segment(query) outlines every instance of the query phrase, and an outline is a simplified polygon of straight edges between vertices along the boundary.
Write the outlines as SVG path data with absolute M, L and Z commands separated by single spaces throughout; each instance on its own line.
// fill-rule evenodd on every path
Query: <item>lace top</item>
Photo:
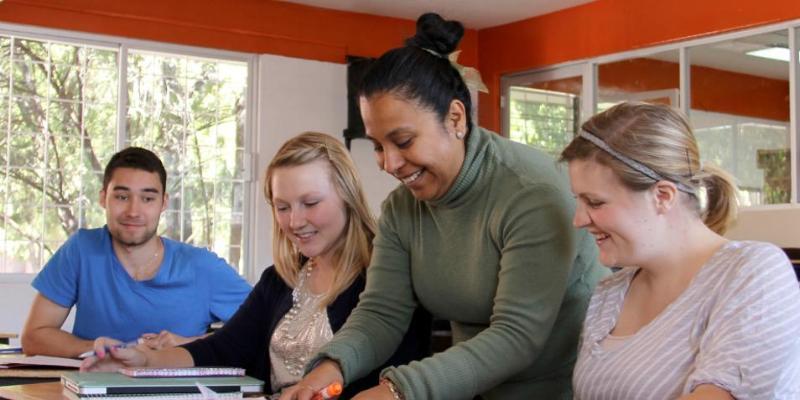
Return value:
M 270 341 L 269 350 L 269 355 L 271 366 L 271 384 L 276 393 L 282 388 L 297 383 L 303 376 L 305 365 L 318 350 L 334 336 L 329 322 L 326 307 L 319 307 L 324 294 L 313 294 L 308 287 L 308 280 L 311 270 L 306 266 L 299 275 L 299 283 L 292 293 L 293 305 L 289 312 L 280 320 Z

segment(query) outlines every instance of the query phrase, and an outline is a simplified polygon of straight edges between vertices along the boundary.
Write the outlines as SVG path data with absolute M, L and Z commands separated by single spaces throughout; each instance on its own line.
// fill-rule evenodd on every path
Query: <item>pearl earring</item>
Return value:
M 462 140 L 464 138 L 465 134 L 465 132 L 463 132 L 457 131 L 455 134 L 457 139 Z

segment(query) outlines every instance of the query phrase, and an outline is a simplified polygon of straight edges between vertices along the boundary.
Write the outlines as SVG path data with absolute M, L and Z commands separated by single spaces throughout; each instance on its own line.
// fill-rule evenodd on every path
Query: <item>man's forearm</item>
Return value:
M 57 328 L 39 328 L 29 332 L 25 332 L 22 337 L 21 342 L 25 355 L 44 355 L 74 358 L 84 352 L 92 350 L 93 346 L 93 341 L 80 339 L 69 333 Z

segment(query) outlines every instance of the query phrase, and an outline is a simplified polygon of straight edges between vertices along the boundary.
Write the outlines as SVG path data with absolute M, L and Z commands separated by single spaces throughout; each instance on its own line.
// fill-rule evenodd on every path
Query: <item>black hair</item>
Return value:
M 107 164 L 104 171 L 103 184 L 102 189 L 105 190 L 112 177 L 114 171 L 119 168 L 129 168 L 158 173 L 162 186 L 163 193 L 166 193 L 166 186 L 167 174 L 162 162 L 156 154 L 149 150 L 138 147 L 129 147 L 120 151 L 113 155 Z
M 434 111 L 444 122 L 452 100 L 456 99 L 462 102 L 465 108 L 468 133 L 472 128 L 470 92 L 460 74 L 449 62 L 448 55 L 455 50 L 464 33 L 463 25 L 457 21 L 446 21 L 436 13 L 426 13 L 419 17 L 416 24 L 416 35 L 406 40 L 404 47 L 392 49 L 373 62 L 363 78 L 358 92 L 358 96 L 368 98 L 375 94 L 388 93 L 399 95 L 406 99 L 415 101 L 422 106 Z

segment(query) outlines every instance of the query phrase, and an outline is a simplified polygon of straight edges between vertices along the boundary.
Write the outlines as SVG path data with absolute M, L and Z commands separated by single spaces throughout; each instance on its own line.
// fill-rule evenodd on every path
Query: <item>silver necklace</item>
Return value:
M 293 305 L 280 324 L 278 345 L 273 350 L 278 352 L 283 359 L 283 363 L 286 369 L 290 374 L 298 377 L 302 375 L 306 363 L 316 350 L 315 346 L 321 338 L 325 338 L 330 329 L 327 319 L 327 309 L 318 306 L 324 294 L 313 294 L 310 289 L 310 280 L 314 267 L 314 262 L 312 258 L 305 266 L 305 271 L 301 271 L 297 287 L 292 292 Z

